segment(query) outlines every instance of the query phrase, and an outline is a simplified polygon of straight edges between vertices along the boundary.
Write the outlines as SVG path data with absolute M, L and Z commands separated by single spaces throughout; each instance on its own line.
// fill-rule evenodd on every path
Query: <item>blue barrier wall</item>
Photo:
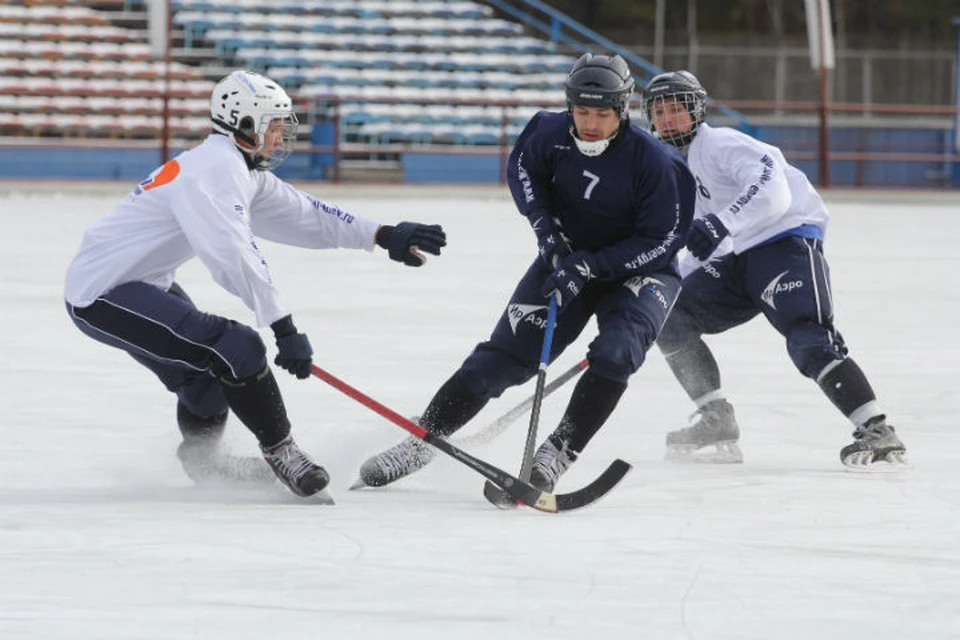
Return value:
M 956 164 L 948 161 L 929 161 L 830 160 L 831 186 L 861 186 L 960 187 Z M 952 151 L 953 131 L 944 129 L 895 128 L 845 128 L 829 129 L 829 145 L 832 153 L 854 152 L 867 153 L 887 153 L 927 155 L 943 154 L 946 158 Z M 810 127 L 758 126 L 755 134 L 759 139 L 787 150 L 788 159 L 816 183 L 819 176 L 819 160 L 790 158 L 790 151 L 803 152 L 817 156 L 819 147 L 819 130 Z
M 943 155 L 944 161 L 831 160 L 830 172 L 831 186 L 846 187 L 868 186 L 873 187 L 960 188 L 960 163 L 951 163 L 948 158 L 953 151 L 953 134 L 952 130 L 911 128 L 830 128 L 830 145 L 832 153 L 855 152 Z M 160 164 L 160 152 L 155 149 L 104 149 L 77 147 L 12 147 L 0 147 L 0 178 L 112 179 L 138 181 L 146 176 Z M 497 183 L 501 175 L 501 158 L 499 154 L 487 155 L 446 153 L 442 154 L 412 152 L 401 155 L 404 180 L 409 183 Z M 753 131 L 757 137 L 786 150 L 787 158 L 816 182 L 819 176 L 818 147 L 818 131 L 815 127 L 759 126 Z M 333 158 L 331 153 L 294 153 L 276 172 L 279 177 L 292 180 L 322 180 L 327 178 Z M 318 144 L 330 144 L 331 130 L 320 130 L 314 142 Z
M 402 165 L 405 182 L 414 183 L 498 183 L 501 176 L 501 159 L 499 155 L 470 155 L 415 153 L 403 154 Z
M 0 147 L 0 178 L 48 178 L 141 180 L 160 164 L 160 152 L 156 150 L 71 148 Z
M 154 149 L 106 149 L 63 147 L 0 147 L 0 179 L 30 178 L 35 179 L 64 179 L 127 180 L 135 182 L 142 180 L 161 164 L 161 151 Z M 330 154 L 295 153 L 276 172 L 279 177 L 292 180 L 325 180 L 325 168 L 331 163 Z M 175 157 L 181 150 L 172 150 L 171 155 Z

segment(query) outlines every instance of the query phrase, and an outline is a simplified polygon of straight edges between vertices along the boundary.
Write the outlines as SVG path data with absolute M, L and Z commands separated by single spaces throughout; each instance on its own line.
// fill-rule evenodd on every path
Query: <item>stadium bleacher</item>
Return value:
M 209 129 L 203 110 L 209 95 L 209 81 L 196 69 L 180 63 L 171 64 L 168 91 L 166 64 L 152 59 L 145 30 L 127 29 L 113 26 L 109 12 L 99 11 L 77 2 L 33 1 L 0 6 L 0 136 L 101 138 L 155 138 L 162 132 L 161 97 L 166 91 L 171 98 L 172 128 L 176 132 L 195 138 Z
M 289 89 L 294 96 L 314 102 L 335 101 L 348 138 L 355 141 L 460 144 L 499 144 L 503 138 L 503 114 L 461 104 L 467 101 L 515 101 L 536 102 L 554 98 L 573 59 L 557 53 L 551 43 L 524 35 L 520 25 L 493 17 L 490 7 L 467 1 L 383 2 L 266 2 L 259 0 L 231 3 L 223 1 L 178 2 L 175 23 L 183 29 L 185 43 L 206 43 L 217 51 L 218 58 L 228 65 L 262 70 Z M 536 108 L 510 108 L 506 134 L 513 138 Z M 446 125 L 462 127 L 460 132 L 447 132 Z M 410 108 L 414 100 L 423 100 L 421 108 Z
M 557 52 L 551 43 L 524 35 L 520 25 L 495 17 L 489 6 L 464 0 L 280 0 L 174 0 L 173 24 L 180 54 L 170 67 L 171 133 L 186 140 L 201 137 L 209 128 L 206 110 L 211 81 L 230 67 L 245 67 L 268 74 L 286 87 L 300 106 L 312 112 L 302 119 L 309 124 L 329 116 L 333 104 L 350 141 L 462 144 L 499 144 L 504 134 L 504 110 L 498 107 L 463 104 L 469 101 L 554 102 L 572 58 Z M 167 88 L 165 64 L 153 58 L 147 37 L 144 0 L 25 0 L 0 6 L 0 136 L 147 138 L 161 135 L 162 96 Z M 507 107 L 507 135 L 513 137 L 536 108 L 528 106 Z M 139 27 L 115 26 L 117 15 L 141 17 Z M 204 63 L 196 63 L 200 51 L 210 54 Z

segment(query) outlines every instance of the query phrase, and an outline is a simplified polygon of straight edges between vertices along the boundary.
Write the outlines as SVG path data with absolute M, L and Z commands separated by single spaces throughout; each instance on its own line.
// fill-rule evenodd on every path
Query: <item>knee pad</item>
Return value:
M 833 361 L 842 360 L 847 352 L 840 335 L 821 325 L 811 323 L 790 330 L 786 335 L 788 352 L 795 366 L 804 376 L 815 379 L 824 368 Z
M 657 338 L 657 331 L 646 317 L 636 316 L 621 323 L 612 323 L 590 344 L 587 355 L 591 370 L 600 376 L 624 384 L 642 365 L 645 360 L 646 354 Z
M 249 326 L 230 320 L 225 330 L 213 348 L 219 358 L 215 359 L 212 368 L 213 373 L 219 378 L 226 377 L 241 380 L 255 376 L 267 366 L 266 357 L 266 347 L 259 333 Z

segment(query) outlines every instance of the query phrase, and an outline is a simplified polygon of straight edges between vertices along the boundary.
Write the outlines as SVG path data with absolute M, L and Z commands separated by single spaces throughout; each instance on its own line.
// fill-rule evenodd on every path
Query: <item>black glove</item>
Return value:
M 270 325 L 274 333 L 278 350 L 274 363 L 300 379 L 304 379 L 310 376 L 312 361 L 312 348 L 306 335 L 298 332 L 292 320 L 292 316 L 288 315 Z
M 401 262 L 409 266 L 418 267 L 425 263 L 426 257 L 419 252 L 423 251 L 435 255 L 440 255 L 440 249 L 446 245 L 446 237 L 445 233 L 440 225 L 427 225 L 411 222 L 402 222 L 395 226 L 382 225 L 377 232 L 375 240 L 377 245 L 387 250 L 391 259 Z
M 577 251 L 566 258 L 543 282 L 540 292 L 544 297 L 557 296 L 558 305 L 562 310 L 575 298 L 580 294 L 586 283 L 595 278 L 597 269 L 595 260 L 589 252 Z
M 532 214 L 531 225 L 537 237 L 538 249 L 541 258 L 548 269 L 556 269 L 559 264 L 571 254 L 572 250 L 567 239 L 556 227 L 546 214 Z
M 697 259 L 704 261 L 709 257 L 724 238 L 730 233 L 715 214 L 709 214 L 693 221 L 686 245 L 688 249 Z

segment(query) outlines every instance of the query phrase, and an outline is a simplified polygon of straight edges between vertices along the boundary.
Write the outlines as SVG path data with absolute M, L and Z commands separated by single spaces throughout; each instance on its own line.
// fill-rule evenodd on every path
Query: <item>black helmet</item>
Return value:
M 705 117 L 706 109 L 707 93 L 700 82 L 691 72 L 679 71 L 662 73 L 652 78 L 644 89 L 644 114 L 650 119 L 651 110 L 656 103 L 668 98 L 673 99 L 684 106 L 693 121 L 693 126 L 689 132 L 667 137 L 660 135 L 664 141 L 677 147 L 682 148 L 690 144 L 695 136 L 697 129 Z
M 635 83 L 627 63 L 619 55 L 609 56 L 586 53 L 574 63 L 564 82 L 568 110 L 575 106 L 609 108 L 614 109 L 622 120 L 628 116 L 628 106 L 635 87 Z

